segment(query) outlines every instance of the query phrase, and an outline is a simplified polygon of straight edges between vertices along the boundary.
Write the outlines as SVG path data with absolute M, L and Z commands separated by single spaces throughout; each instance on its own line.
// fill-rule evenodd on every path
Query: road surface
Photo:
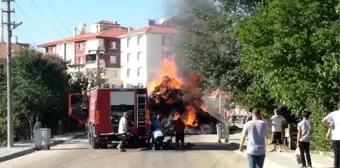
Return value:
M 200 141 L 200 137 L 188 137 L 187 140 L 194 141 L 196 146 L 191 150 L 177 151 L 173 150 L 161 151 L 153 151 L 130 149 L 123 153 L 113 148 L 109 149 L 90 149 L 86 137 L 80 137 L 68 143 L 52 147 L 50 151 L 43 151 L 35 152 L 31 154 L 1 163 L 0 164 L 0 168 L 27 168 L 31 167 L 38 168 L 90 168 L 98 167 L 105 168 L 111 168 L 115 167 L 122 168 L 189 168 L 205 168 L 228 167 L 243 168 L 247 167 L 247 162 L 245 157 L 234 152 L 234 151 L 238 149 L 238 144 L 219 144 Z

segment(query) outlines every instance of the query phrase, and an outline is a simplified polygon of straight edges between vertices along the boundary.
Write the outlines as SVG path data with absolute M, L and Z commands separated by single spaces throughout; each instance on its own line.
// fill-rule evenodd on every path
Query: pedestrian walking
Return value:
M 123 136 L 124 136 L 120 142 L 117 147 L 120 151 L 121 152 L 125 152 L 126 150 L 124 149 L 124 145 L 127 141 L 128 125 L 128 113 L 126 112 L 125 111 L 119 122 L 118 132 L 119 134 L 123 134 Z
M 263 168 L 265 157 L 266 150 L 265 149 L 266 124 L 266 122 L 260 119 L 261 116 L 260 111 L 261 110 L 257 110 L 252 113 L 253 120 L 250 121 L 246 123 L 244 127 L 242 132 L 242 136 L 240 142 L 240 147 L 239 149 L 242 153 L 244 150 L 244 145 L 246 137 L 248 137 L 247 146 L 247 154 L 249 166 L 249 168 Z
M 332 130 L 331 132 L 332 146 L 334 153 L 334 168 L 338 168 L 340 165 L 340 100 L 337 104 L 337 110 L 330 113 L 324 118 L 322 122 L 330 129 Z
M 272 134 L 272 143 L 274 146 L 274 148 L 269 152 L 273 152 L 276 151 L 276 146 L 279 145 L 279 149 L 278 152 L 282 152 L 281 147 L 283 145 L 282 128 L 283 124 L 287 122 L 286 121 L 283 116 L 280 115 L 278 109 L 275 109 L 274 111 L 274 115 L 270 118 L 271 122 L 272 130 L 271 128 Z
M 309 120 L 309 116 L 310 114 L 306 109 L 304 112 L 303 110 L 302 116 L 303 120 L 298 123 L 298 128 L 297 141 L 297 147 L 299 147 L 301 160 L 302 166 L 302 168 L 306 168 L 306 166 L 309 168 L 313 167 L 312 166 L 311 158 L 310 153 L 310 142 L 312 138 L 313 130 L 313 122 Z M 307 161 L 307 165 L 306 163 Z

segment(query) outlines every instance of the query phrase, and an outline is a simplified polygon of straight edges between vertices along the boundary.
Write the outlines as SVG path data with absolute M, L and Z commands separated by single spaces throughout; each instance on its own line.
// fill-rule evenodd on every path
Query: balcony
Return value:
M 90 55 L 86 55 L 86 62 L 85 67 L 86 69 L 90 69 L 97 68 L 96 61 L 96 55 L 94 54 L 88 54 Z M 100 59 L 100 66 L 101 68 L 105 67 L 105 61 L 102 59 Z

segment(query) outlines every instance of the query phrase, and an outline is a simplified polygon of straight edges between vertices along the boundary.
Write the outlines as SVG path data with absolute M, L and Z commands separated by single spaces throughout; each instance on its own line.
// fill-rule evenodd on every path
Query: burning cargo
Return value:
M 168 58 L 163 60 L 162 68 L 155 80 L 148 84 L 150 110 L 152 114 L 158 114 L 162 116 L 166 130 L 171 128 L 172 124 L 171 124 L 174 119 L 174 115 L 177 111 L 183 120 L 187 128 L 187 133 L 202 133 L 202 131 L 206 133 L 212 133 L 216 132 L 216 125 L 219 121 L 207 112 L 207 108 L 204 107 L 202 99 L 203 95 L 199 87 L 200 78 L 196 75 L 190 73 L 185 81 L 177 76 L 177 71 L 175 62 L 173 58 Z M 208 127 L 210 130 L 203 130 Z

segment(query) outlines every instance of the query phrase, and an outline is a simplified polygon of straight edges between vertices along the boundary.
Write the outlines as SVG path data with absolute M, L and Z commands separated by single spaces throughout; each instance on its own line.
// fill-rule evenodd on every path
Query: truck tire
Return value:
M 90 136 L 90 144 L 93 150 L 94 149 L 98 149 L 99 147 L 99 145 L 97 141 L 96 143 L 96 139 L 91 133 Z
M 101 149 L 107 149 L 108 147 L 108 143 L 102 143 L 100 146 Z

